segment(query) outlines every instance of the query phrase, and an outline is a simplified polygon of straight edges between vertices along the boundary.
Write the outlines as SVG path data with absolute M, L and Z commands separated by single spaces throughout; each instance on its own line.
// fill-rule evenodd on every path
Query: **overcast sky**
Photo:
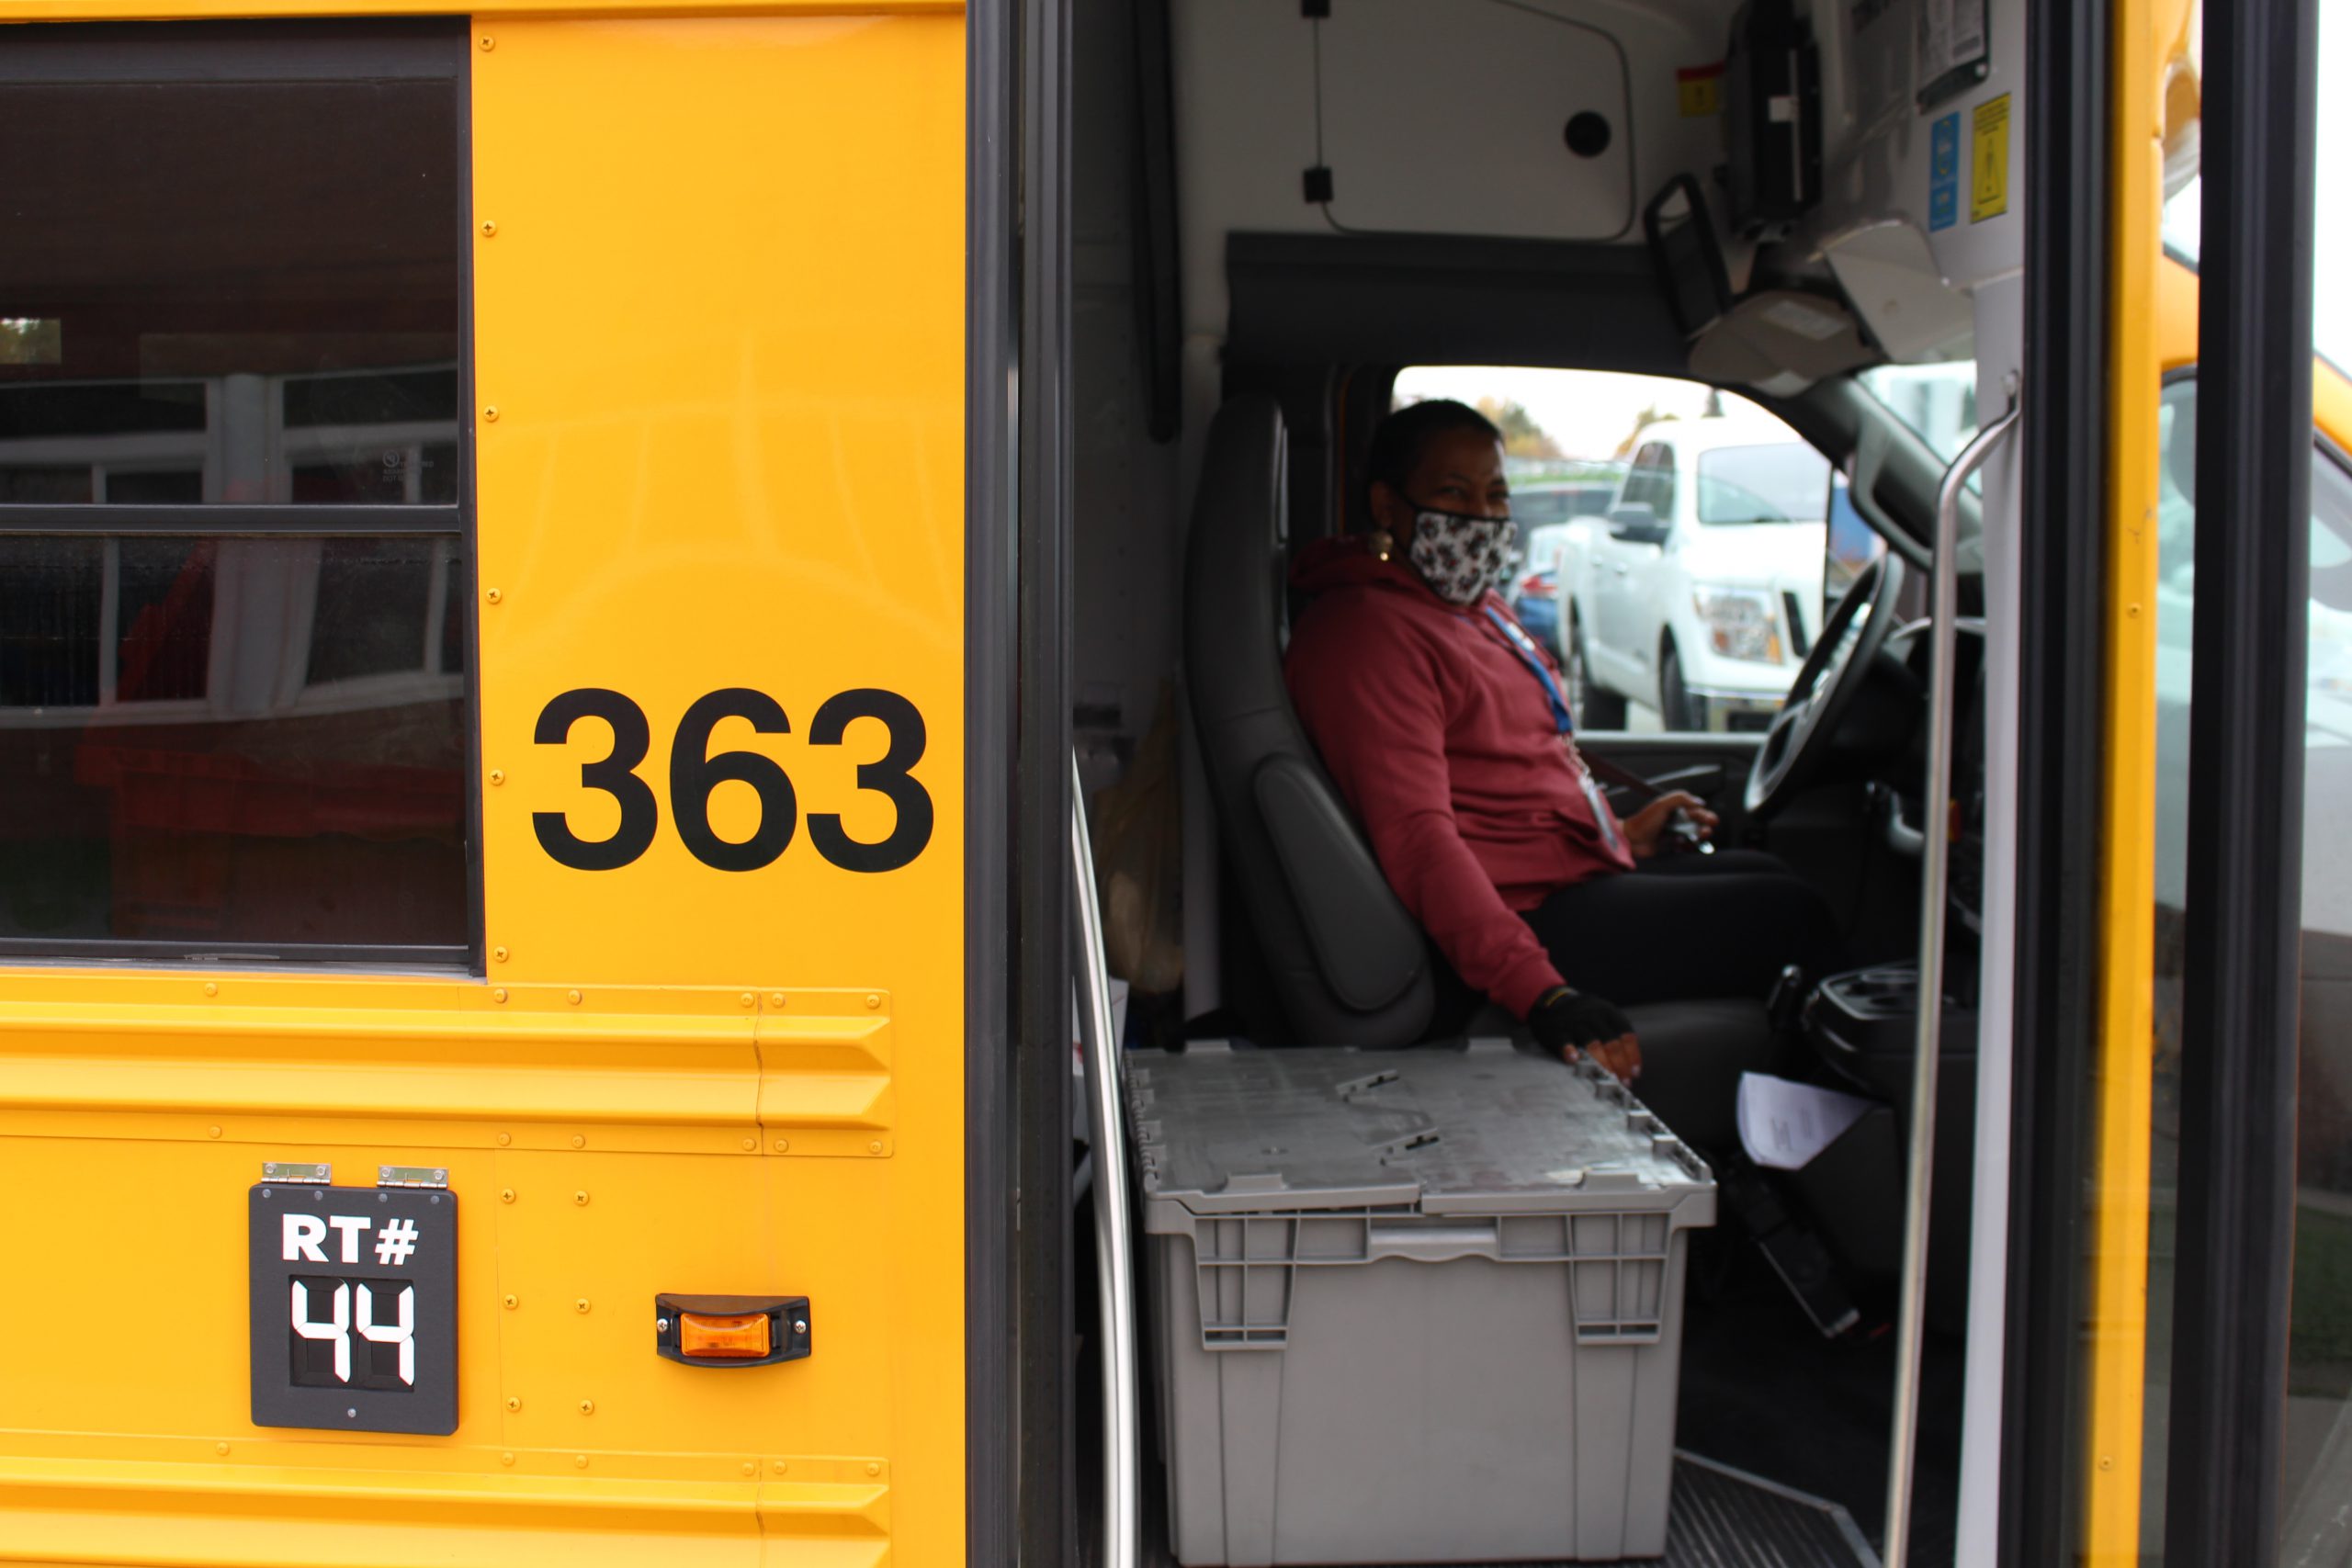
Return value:
M 1451 398 L 1474 404 L 1484 396 L 1519 402 L 1561 446 L 1565 457 L 1605 458 L 1613 455 L 1646 408 L 1691 419 L 1702 413 L 1710 389 L 1690 381 L 1623 374 L 1487 367 L 1410 367 L 1399 376 L 1395 391 L 1399 402 L 1428 398 Z M 1749 405 L 1747 400 L 1726 393 L 1724 406 Z

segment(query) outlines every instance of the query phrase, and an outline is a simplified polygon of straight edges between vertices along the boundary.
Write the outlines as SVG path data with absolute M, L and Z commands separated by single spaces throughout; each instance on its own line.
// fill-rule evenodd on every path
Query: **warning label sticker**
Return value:
M 1932 123 L 1928 226 L 1932 231 L 1954 227 L 1957 221 L 1960 162 L 1961 116 L 1956 112 L 1942 117 Z
M 1973 114 L 1971 223 L 2005 214 L 2007 209 L 2007 179 L 2009 164 L 2010 96 L 2006 94 L 1976 106 Z
M 1721 82 L 1724 67 L 1720 62 L 1713 64 L 1679 69 L 1676 73 L 1680 116 L 1687 118 L 1701 118 L 1718 114 L 1721 109 Z

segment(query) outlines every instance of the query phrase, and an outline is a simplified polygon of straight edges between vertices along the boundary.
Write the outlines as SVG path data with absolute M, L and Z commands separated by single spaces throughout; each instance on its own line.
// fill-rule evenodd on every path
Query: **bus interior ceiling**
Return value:
M 1781 415 L 1869 493 L 1863 510 L 1914 564 L 1923 563 L 1943 453 L 1890 417 L 1849 374 L 1877 363 L 1975 362 L 1975 407 L 1999 407 L 2022 338 L 2020 203 L 2005 186 L 1996 211 L 1934 177 L 1943 118 L 1999 99 L 2004 128 L 2023 100 L 2023 0 L 1990 0 L 1984 61 L 1965 92 L 1924 112 L 1912 6 L 1812 7 L 1819 156 L 1793 215 L 1737 223 L 1742 159 L 1734 6 L 1724 0 L 1486 0 L 1439 7 L 1407 0 L 1150 0 L 1074 7 L 1070 290 L 1075 554 L 1071 687 L 1083 787 L 1099 807 L 1160 721 L 1188 728 L 1181 688 L 1184 545 L 1206 425 L 1226 397 L 1272 391 L 1288 423 L 1291 544 L 1348 528 L 1365 445 L 1400 368 L 1416 365 L 1544 367 L 1683 378 L 1737 390 Z M 1678 1441 L 1687 1449 L 1843 1505 L 1875 1540 L 1882 1520 L 1894 1336 L 1866 1331 L 1825 1343 L 1727 1221 L 1694 1256 Z M 1958 1180 L 1939 1182 L 1937 1289 L 1927 1357 L 1915 1539 L 1919 1562 L 1949 1561 L 1958 1520 L 1970 1198 L 1964 1123 Z M 1169 1040 L 1251 989 L 1247 919 L 1220 889 L 1217 825 L 1186 735 L 1182 804 L 1182 991 L 1151 1006 L 1138 994 L 1127 1037 Z M 1684 176 L 1701 195 L 1726 267 L 1719 301 L 1679 299 L 1645 231 L 1645 209 Z M 1989 502 L 1962 558 L 1966 609 L 2002 618 L 2005 506 Z M 1858 786 L 1785 835 L 1808 872 L 1873 833 Z M 1917 878 L 1842 901 L 1848 919 L 1892 928 L 1894 953 L 1916 939 Z M 2012 721 L 1997 637 L 1989 640 L 1979 755 L 2001 762 Z M 1979 911 L 1996 924 L 2007 871 L 1988 850 Z M 1991 1031 L 2003 957 L 1954 983 L 1984 987 Z M 1892 1287 L 1864 1302 L 1869 1323 L 1892 1319 Z M 2013 478 L 1996 463 L 1984 494 L 2007 497 Z M 1973 1063 L 1945 1084 L 1973 1099 Z

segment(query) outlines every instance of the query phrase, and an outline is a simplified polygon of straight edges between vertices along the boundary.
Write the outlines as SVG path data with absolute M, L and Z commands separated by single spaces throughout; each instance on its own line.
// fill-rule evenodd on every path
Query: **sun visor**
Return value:
M 1859 322 L 1843 303 L 1821 295 L 1787 289 L 1767 289 L 1740 299 L 1690 343 L 1688 367 L 1694 377 L 1714 383 L 1749 386 L 1770 394 L 1786 396 L 1825 378 L 1868 364 L 1879 356 L 1863 339 Z
M 1946 282 L 1925 233 L 1908 222 L 1892 221 L 1857 229 L 1825 246 L 1824 254 L 1869 334 L 1894 362 L 1912 363 L 1966 356 L 1974 333 L 1972 301 Z

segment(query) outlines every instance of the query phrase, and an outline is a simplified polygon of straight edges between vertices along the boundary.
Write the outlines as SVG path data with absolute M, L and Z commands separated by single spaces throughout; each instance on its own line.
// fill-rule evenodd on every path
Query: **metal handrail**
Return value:
M 1080 1026 L 1090 1100 L 1102 1383 L 1103 1470 L 1103 1544 L 1100 1568 L 1136 1568 L 1139 1544 L 1139 1408 L 1129 1212 L 1128 1170 L 1121 1091 L 1120 1046 L 1114 1033 L 1104 944 L 1081 782 L 1072 755 L 1070 840 Z
M 2013 379 L 2008 411 L 1978 433 L 1949 467 L 1939 488 L 1931 579 L 1931 666 L 1917 1022 L 1897 1352 L 1883 1556 L 1884 1568 L 1906 1568 L 1923 1334 L 1928 1222 L 1941 1025 L 1953 739 L 1954 660 L 1958 629 L 1956 562 L 1959 505 L 1968 479 L 2017 424 L 2020 409 Z

